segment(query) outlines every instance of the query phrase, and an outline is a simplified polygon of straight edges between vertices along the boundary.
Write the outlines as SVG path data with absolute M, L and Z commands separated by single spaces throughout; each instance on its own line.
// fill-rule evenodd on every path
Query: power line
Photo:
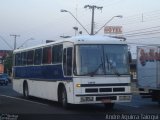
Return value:
M 137 24 L 137 21 L 139 23 L 143 23 L 155 21 L 155 20 L 159 21 L 160 19 L 160 15 L 154 16 L 156 17 L 146 16 L 144 14 L 140 16 L 137 16 L 137 18 L 129 20 L 129 19 L 124 20 L 122 23 L 122 25 L 128 25 L 129 24 L 130 25 Z
M 153 36 L 154 35 L 155 37 L 155 34 L 159 35 L 160 33 L 160 26 L 155 26 L 157 27 L 151 27 L 143 29 L 128 31 L 130 32 L 125 32 L 124 35 L 126 37 L 137 37 L 135 38 L 140 37 L 145 35 L 146 36 Z
M 136 42 L 138 43 L 134 42 L 136 43 L 128 42 L 128 44 L 132 45 L 141 46 L 139 45 L 152 46 L 156 46 L 154 45 L 159 46 L 160 44 L 151 44 L 147 43 L 149 44 L 145 43 L 140 43 Z
M 126 36 L 141 35 L 148 35 L 153 34 L 160 33 L 160 29 L 155 29 L 157 30 L 151 30 L 142 32 L 138 32 L 127 34 L 123 34 Z
M 147 36 L 150 35 L 150 36 L 154 34 L 155 36 L 155 34 L 159 34 L 160 32 L 160 26 L 156 26 L 152 27 L 149 27 L 141 29 L 132 30 L 124 33 L 124 36 L 127 37 L 135 37 L 147 35 Z
M 141 31 L 149 29 L 160 28 L 160 26 L 156 26 L 152 27 L 149 27 L 141 29 L 138 29 L 126 32 L 124 33 L 130 33 L 135 31 L 138 32 L 136 31 Z
M 13 48 L 1 35 L 0 37 L 7 45 L 10 49 L 14 49 Z
M 160 31 L 158 32 L 156 32 L 146 33 L 134 35 L 129 35 L 125 37 L 134 37 L 148 35 L 146 36 L 156 34 L 160 33 Z
M 122 25 L 128 25 L 129 24 L 130 25 L 137 24 L 137 22 L 141 23 L 150 22 L 155 21 L 153 22 L 157 21 L 157 23 L 160 19 L 160 10 L 156 10 L 158 11 L 146 12 L 140 14 L 136 14 L 131 16 L 127 16 L 125 17 L 124 15 L 124 18 L 122 22 L 121 21 Z
M 157 37 L 149 37 L 137 38 L 130 38 L 127 40 L 134 40 L 145 39 L 158 38 L 160 38 L 160 36 L 155 36 Z

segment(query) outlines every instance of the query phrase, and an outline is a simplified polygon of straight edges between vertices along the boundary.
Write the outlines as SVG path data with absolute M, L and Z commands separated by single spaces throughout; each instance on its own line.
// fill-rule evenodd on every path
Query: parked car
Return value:
M 8 85 L 8 81 L 9 82 L 7 78 L 5 76 L 1 75 L 0 76 L 0 85 Z
M 9 83 L 11 83 L 11 79 L 7 73 L 3 73 L 1 74 L 0 75 L 1 75 L 6 78 L 7 78 Z

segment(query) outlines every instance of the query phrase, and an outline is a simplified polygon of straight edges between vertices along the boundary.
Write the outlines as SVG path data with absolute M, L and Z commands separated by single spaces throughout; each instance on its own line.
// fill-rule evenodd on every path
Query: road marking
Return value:
M 46 106 L 50 106 L 46 104 L 33 101 L 20 98 L 13 97 L 5 95 L 0 95 L 0 96 L 9 98 L 14 99 L 15 99 L 27 102 L 33 103 Z

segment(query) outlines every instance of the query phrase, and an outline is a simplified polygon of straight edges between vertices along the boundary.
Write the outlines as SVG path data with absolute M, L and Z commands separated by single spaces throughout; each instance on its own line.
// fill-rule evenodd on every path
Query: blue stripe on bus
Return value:
M 50 81 L 55 80 L 72 80 L 71 77 L 64 77 L 62 69 L 62 65 L 44 65 L 42 66 L 28 66 L 18 67 L 14 67 L 15 78 L 34 79 L 39 79 L 52 80 Z

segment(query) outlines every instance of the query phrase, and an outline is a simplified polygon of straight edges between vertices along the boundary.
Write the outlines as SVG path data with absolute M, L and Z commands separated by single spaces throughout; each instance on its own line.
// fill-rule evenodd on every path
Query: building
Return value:
M 8 53 L 12 51 L 10 50 L 0 50 L 0 73 L 4 73 L 4 68 L 5 70 L 4 65 L 4 60 Z
M 11 50 L 0 50 L 0 59 L 2 59 L 6 57 L 9 52 L 11 52 Z

